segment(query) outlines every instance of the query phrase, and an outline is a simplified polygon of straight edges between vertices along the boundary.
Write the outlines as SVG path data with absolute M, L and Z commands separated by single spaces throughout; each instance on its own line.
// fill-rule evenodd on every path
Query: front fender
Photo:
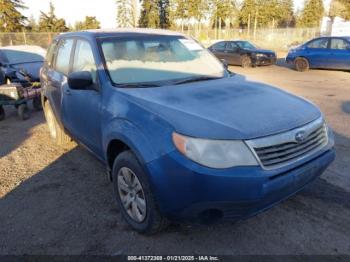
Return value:
M 106 160 L 108 159 L 107 155 L 107 151 L 109 143 L 113 140 L 119 140 L 126 144 L 136 155 L 139 161 L 143 164 L 145 164 L 159 157 L 150 140 L 138 127 L 131 122 L 125 119 L 117 118 L 112 121 L 103 129 L 102 133 L 103 137 L 102 142 Z

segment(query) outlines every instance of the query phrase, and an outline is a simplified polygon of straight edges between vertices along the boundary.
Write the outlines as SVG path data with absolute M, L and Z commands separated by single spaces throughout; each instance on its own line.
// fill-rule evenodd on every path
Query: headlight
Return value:
M 256 166 L 259 164 L 250 150 L 243 141 L 239 140 L 210 140 L 197 138 L 187 137 L 173 132 L 173 141 L 177 149 L 183 154 L 190 159 L 204 166 L 212 168 L 227 168 L 237 166 Z
M 255 55 L 258 57 L 265 57 L 267 55 L 263 54 L 259 54 L 259 53 Z

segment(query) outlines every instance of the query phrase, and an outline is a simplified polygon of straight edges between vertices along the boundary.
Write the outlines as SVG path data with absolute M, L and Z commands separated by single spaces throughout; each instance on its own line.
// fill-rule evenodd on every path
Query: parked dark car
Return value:
M 222 60 L 223 59 L 230 65 L 239 65 L 243 67 L 247 67 L 265 65 L 270 65 L 276 63 L 276 55 L 274 51 L 261 49 L 255 46 L 251 43 L 247 41 L 221 41 L 216 43 L 209 47 L 209 50 L 218 58 Z
M 164 228 L 168 220 L 199 222 L 207 223 L 222 220 L 235 220 L 255 215 L 299 191 L 322 173 L 335 158 L 333 133 L 326 123 L 319 109 L 312 103 L 276 88 L 260 83 L 247 81 L 243 76 L 229 73 L 219 60 L 194 40 L 182 34 L 170 31 L 143 29 L 122 29 L 114 31 L 97 31 L 74 32 L 59 35 L 49 48 L 46 61 L 41 71 L 42 99 L 45 115 L 52 138 L 59 144 L 64 144 L 72 138 L 86 147 L 105 164 L 114 186 L 114 194 L 123 217 L 137 232 L 152 233 Z
M 304 44 L 290 50 L 286 58 L 286 62 L 294 65 L 296 70 L 301 72 L 306 71 L 311 68 L 335 69 L 346 70 L 350 70 L 350 37 L 318 37 L 320 38 L 313 39 Z
M 3 72 L 6 84 L 15 83 L 20 83 L 24 87 L 29 86 L 33 83 L 40 82 L 39 73 L 40 69 L 43 64 L 45 53 L 46 52 L 43 48 L 36 46 L 24 45 L 22 46 L 10 46 L 0 47 L 0 70 Z

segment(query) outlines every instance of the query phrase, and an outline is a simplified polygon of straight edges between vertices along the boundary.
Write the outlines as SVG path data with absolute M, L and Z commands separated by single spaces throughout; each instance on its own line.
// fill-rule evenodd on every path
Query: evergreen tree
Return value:
M 170 4 L 169 0 L 160 0 L 158 1 L 159 9 L 159 27 L 165 29 L 170 28 L 171 24 L 170 17 Z
M 77 31 L 91 29 L 99 29 L 100 27 L 100 23 L 96 18 L 95 16 L 86 16 L 84 21 L 78 22 L 75 25 L 74 29 Z
M 315 27 L 319 27 L 321 22 L 321 20 L 324 15 L 324 9 L 323 0 L 306 0 L 305 3 L 304 7 L 299 18 L 298 19 L 297 23 L 298 27 L 311 27 L 309 28 Z
M 280 15 L 279 26 L 283 27 L 287 27 L 294 26 L 295 23 L 294 8 L 293 0 L 279 0 L 279 2 L 278 11 Z
M 117 23 L 118 27 L 136 27 L 137 25 L 137 0 L 118 0 L 116 1 L 117 7 Z
M 139 21 L 139 26 L 145 28 L 159 28 L 160 24 L 160 15 L 159 5 L 157 0 L 143 0 L 142 4 L 141 15 Z
M 24 5 L 22 0 L 0 0 L 0 32 L 16 32 L 21 31 L 24 27 L 25 22 L 27 18 L 21 14 L 20 9 L 25 9 L 26 7 Z
M 214 20 L 214 25 L 216 22 L 216 26 L 223 27 L 229 26 L 230 23 L 232 23 L 233 17 L 237 14 L 237 10 L 235 1 L 229 0 L 215 0 L 211 2 L 212 10 L 213 10 L 211 15 L 213 22 Z
M 28 20 L 27 27 L 26 25 L 26 30 L 30 32 L 37 32 L 39 30 L 37 21 L 35 19 L 33 15 L 32 14 Z
M 55 9 L 51 1 L 50 3 L 50 9 L 48 13 L 45 13 L 41 11 L 41 14 L 39 20 L 39 31 L 42 32 L 64 32 L 68 31 L 68 27 L 67 27 L 64 19 L 58 18 L 56 17 L 55 13 Z

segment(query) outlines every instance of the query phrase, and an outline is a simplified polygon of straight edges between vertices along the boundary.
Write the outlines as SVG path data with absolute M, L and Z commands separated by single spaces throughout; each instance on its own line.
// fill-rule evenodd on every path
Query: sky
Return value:
M 96 16 L 101 23 L 101 28 L 112 28 L 116 27 L 116 0 L 99 0 L 95 1 L 87 0 L 51 0 L 55 7 L 55 11 L 56 15 L 60 18 L 64 18 L 69 25 L 74 25 L 76 21 L 84 20 L 85 16 Z M 37 20 L 41 11 L 47 12 L 49 9 L 49 4 L 50 0 L 23 0 L 28 9 L 22 12 L 29 18 L 32 14 Z M 295 9 L 299 9 L 303 6 L 304 0 L 294 0 Z M 326 5 L 327 6 L 331 0 L 324 0 Z

